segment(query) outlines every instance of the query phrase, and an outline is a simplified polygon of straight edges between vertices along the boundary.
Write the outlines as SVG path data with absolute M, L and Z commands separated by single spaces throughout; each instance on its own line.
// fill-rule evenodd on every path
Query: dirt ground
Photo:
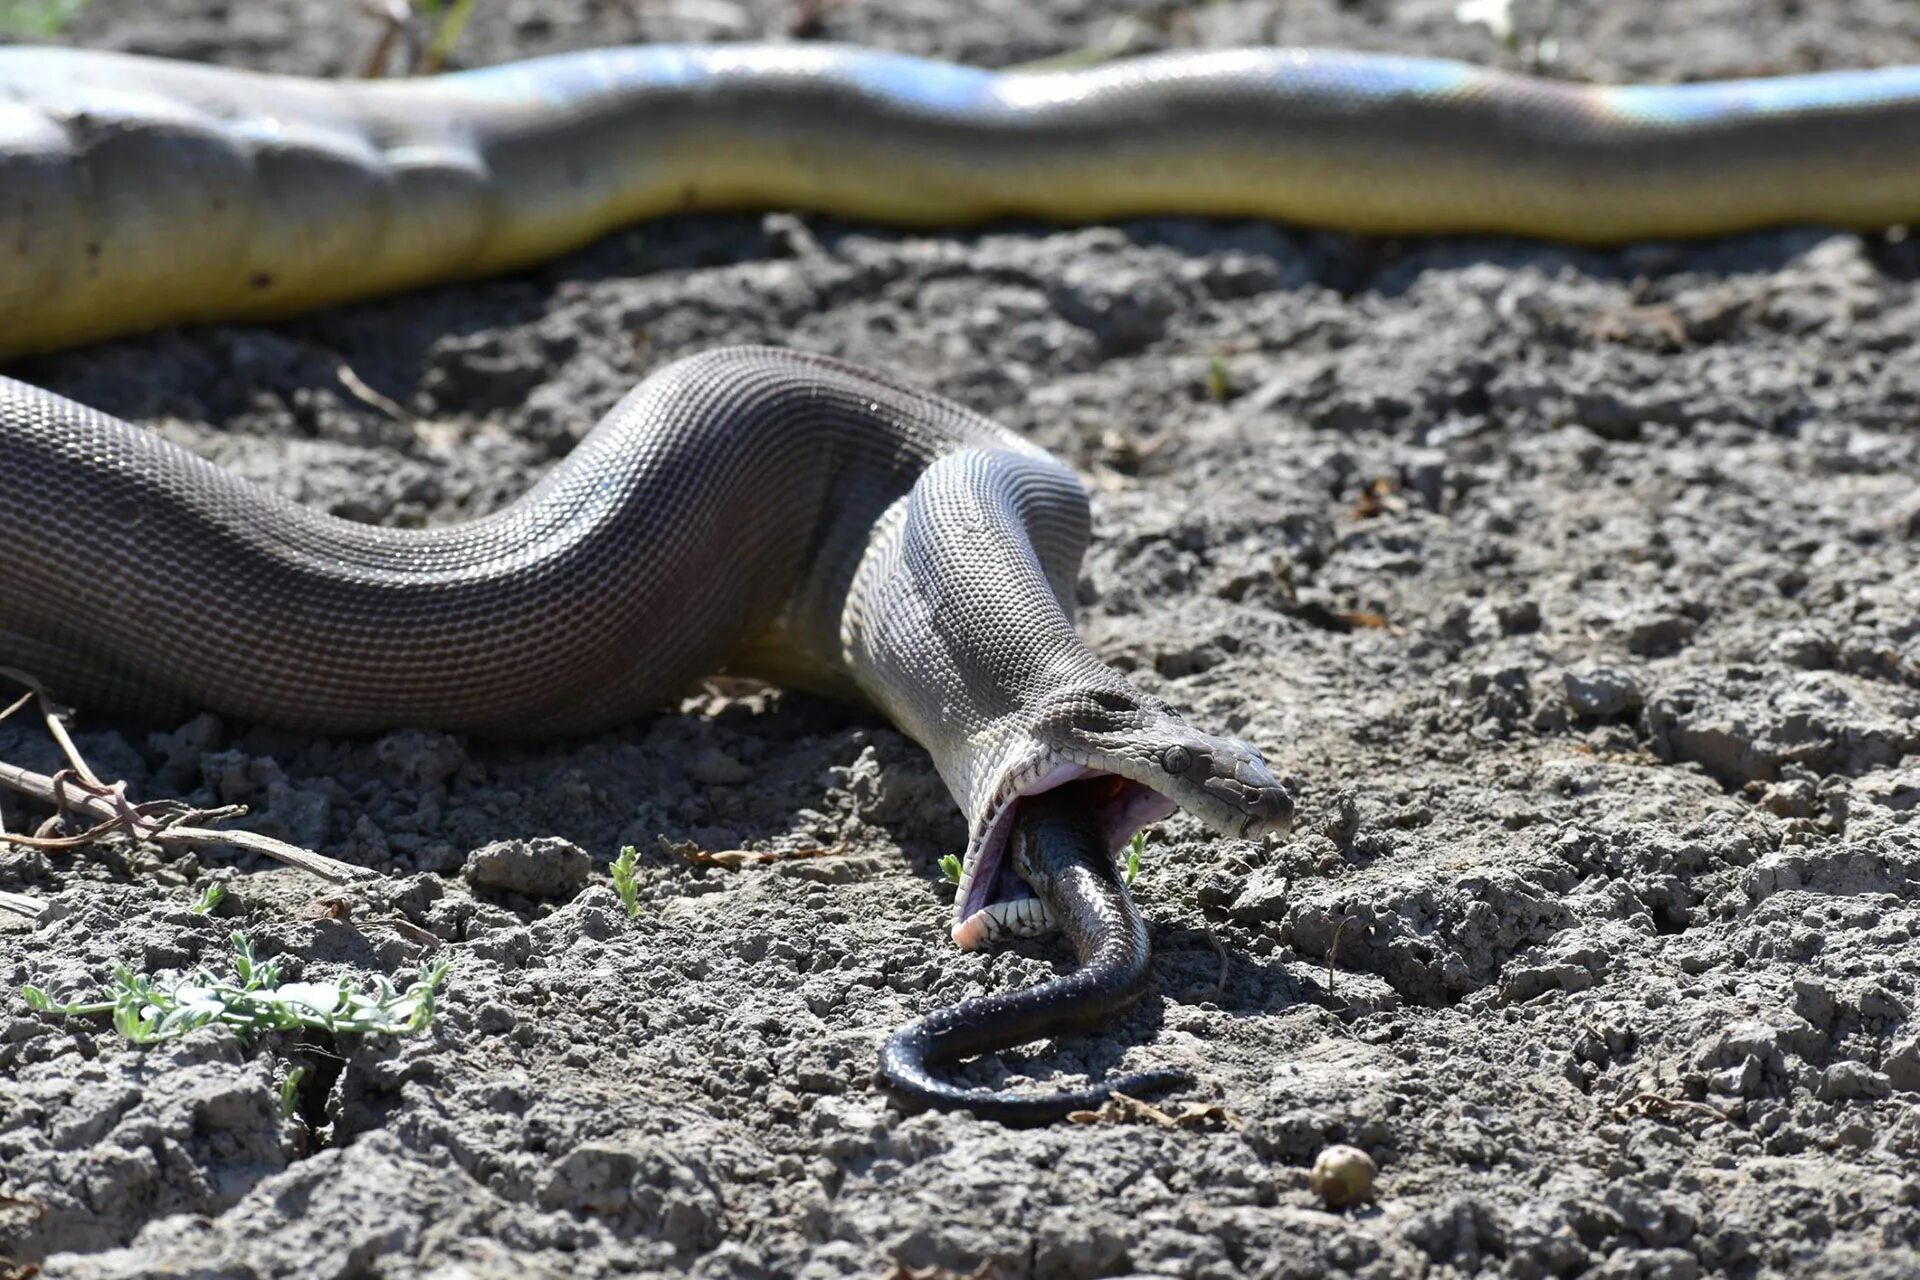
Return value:
M 307 503 L 398 525 L 465 518 L 511 499 L 650 368 L 719 343 L 782 342 L 892 369 L 1026 431 L 1088 477 L 1098 522 L 1080 593 L 1093 647 L 1206 728 L 1251 739 L 1298 785 L 1300 831 L 1274 860 L 1176 817 L 1157 829 L 1136 889 L 1154 934 L 1156 993 L 1107 1035 L 980 1061 L 954 1073 L 969 1083 L 1069 1082 L 1127 1067 L 1184 1066 L 1225 1115 L 1191 1128 L 1139 1122 L 1012 1130 L 959 1115 L 902 1116 L 870 1081 L 885 1033 L 940 1003 L 1032 982 L 1071 963 L 1056 941 L 957 954 L 936 858 L 961 846 L 964 827 L 921 751 L 871 716 L 803 697 L 711 693 L 619 733 L 532 750 L 409 731 L 370 741 L 315 738 L 203 717 L 161 732 L 81 716 L 80 745 L 139 796 L 252 805 L 251 825 L 385 873 L 336 919 L 314 879 L 230 854 L 0 852 L 0 888 L 49 900 L 40 922 L 0 925 L 0 1260 L 0 1275 L 297 1277 L 794 1276 L 1915 1276 L 1920 1266 L 1920 363 L 1920 253 L 1908 239 L 1802 230 L 1602 253 L 1508 240 L 1386 241 L 1198 218 L 914 233 L 758 214 L 652 223 L 523 277 L 378 301 L 286 324 L 162 334 L 16 364 L 6 371 L 148 425 Z M 1295 42 L 1448 54 L 1575 77 L 1680 78 L 1920 61 L 1920 26 L 1903 0 L 1521 3 L 1511 46 L 1437 0 L 1119 6 L 1078 0 L 829 4 L 481 2 L 457 62 L 624 41 L 818 35 L 998 65 L 1078 49 Z M 432 1029 L 407 1040 L 197 1033 L 161 1048 L 131 1048 L 102 1021 L 31 1014 L 17 988 L 99 983 L 117 961 L 150 970 L 219 962 L 235 928 L 302 977 L 409 972 L 432 950 L 452 965 Z M 348 0 L 93 0 L 66 37 L 89 44 L 334 76 L 364 60 L 374 24 Z M 572 842 L 594 869 L 547 900 L 467 884 L 470 850 L 537 837 Z M 1314 1154 L 1331 1141 L 1363 1146 L 1381 1166 L 1376 1203 L 1332 1214 L 1306 1188 Z M 709 849 L 829 847 L 836 855 L 731 870 L 693 865 L 659 838 Z M 641 848 L 640 917 L 621 911 L 606 866 L 623 843 Z M 41 735 L 6 725 L 0 759 L 45 767 Z M 340 366 L 407 411 L 397 420 L 343 382 Z M 188 911 L 210 877 L 230 890 L 210 917 Z M 564 846 L 534 844 L 534 861 L 565 871 Z M 45 816 L 7 797 L 10 828 Z M 309 1067 L 283 1118 L 280 1082 Z

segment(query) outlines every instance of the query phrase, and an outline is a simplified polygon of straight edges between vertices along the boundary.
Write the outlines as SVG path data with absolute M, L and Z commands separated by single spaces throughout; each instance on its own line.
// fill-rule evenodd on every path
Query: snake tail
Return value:
M 1080 964 L 1075 971 L 1026 989 L 968 1000 L 923 1017 L 894 1033 L 882 1050 L 879 1070 L 882 1083 L 911 1109 L 960 1109 L 1007 1124 L 1044 1124 L 1099 1105 L 1114 1093 L 1145 1094 L 1192 1082 L 1187 1072 L 1158 1069 L 1124 1075 L 1081 1089 L 1033 1093 L 966 1090 L 936 1078 L 932 1067 L 1069 1031 L 1091 1029 L 1136 1004 L 1150 984 L 1150 951 L 1145 925 L 1114 865 L 1097 819 L 1080 786 L 1069 784 L 1022 803 L 1012 839 L 1014 866 L 1064 929 Z

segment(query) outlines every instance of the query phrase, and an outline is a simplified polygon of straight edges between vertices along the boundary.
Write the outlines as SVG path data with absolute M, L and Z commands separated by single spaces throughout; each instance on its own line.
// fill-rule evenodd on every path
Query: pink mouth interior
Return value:
M 1174 812 L 1178 806 L 1142 784 L 1083 766 L 1070 764 L 1056 768 L 1020 790 L 1019 797 L 1036 795 L 1070 783 L 1081 785 L 1098 819 L 1110 854 L 1125 846 L 1137 830 Z M 1019 812 L 1019 798 L 1002 806 L 979 840 L 974 874 L 964 900 L 956 904 L 954 937 L 963 947 L 978 939 L 979 929 L 972 927 L 975 915 L 995 904 L 1034 895 L 1015 871 L 1007 854 L 1008 842 Z

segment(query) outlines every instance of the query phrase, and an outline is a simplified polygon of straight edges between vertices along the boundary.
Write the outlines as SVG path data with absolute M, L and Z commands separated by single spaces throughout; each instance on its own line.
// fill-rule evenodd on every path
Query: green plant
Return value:
M 637 851 L 633 845 L 623 847 L 610 868 L 614 887 L 630 918 L 639 916 L 640 906 L 638 901 L 636 872 L 637 864 Z
M 60 35 L 85 6 L 87 0 L 0 0 L 0 36 L 28 39 L 44 38 Z
M 1141 865 L 1141 856 L 1146 847 L 1147 838 L 1144 832 L 1138 832 L 1131 838 L 1124 870 L 1125 882 L 1130 886 L 1136 881 Z M 937 865 L 946 881 L 955 885 L 960 884 L 963 867 L 961 859 L 954 855 L 946 855 L 938 859 Z
M 1209 397 L 1215 403 L 1224 402 L 1228 397 L 1230 390 L 1229 377 L 1224 357 L 1219 353 L 1214 353 L 1209 360 L 1206 383 Z
M 190 909 L 191 913 L 198 915 L 206 915 L 214 911 L 225 896 L 225 889 L 219 882 L 209 883 Z
M 279 1114 L 283 1119 L 291 1117 L 297 1108 L 299 1087 L 307 1071 L 307 1067 L 301 1066 L 292 1069 L 282 1083 L 279 1092 Z
M 432 30 L 418 70 L 422 74 L 433 74 L 441 68 L 458 39 L 477 4 L 477 0 L 412 0 L 414 10 L 428 18 Z
M 92 1000 L 57 1002 L 42 988 L 27 984 L 20 991 L 25 1002 L 35 1011 L 73 1016 L 111 1014 L 116 1028 L 129 1040 L 142 1044 L 174 1037 L 213 1022 L 234 1028 L 242 1037 L 268 1031 L 315 1029 L 336 1032 L 402 1034 L 420 1031 L 430 1024 L 435 1008 L 435 996 L 448 968 L 445 960 L 422 966 L 416 979 L 402 990 L 380 975 L 361 983 L 348 975 L 331 982 L 281 983 L 278 960 L 258 960 L 244 934 L 230 934 L 235 980 L 222 979 L 204 968 L 170 979 L 136 974 L 124 965 L 116 967 L 107 988 Z

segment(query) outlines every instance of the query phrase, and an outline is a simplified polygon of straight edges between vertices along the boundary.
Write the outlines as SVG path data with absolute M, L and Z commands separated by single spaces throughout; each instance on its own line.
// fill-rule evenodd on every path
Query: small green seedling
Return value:
M 230 934 L 235 980 L 224 979 L 203 968 L 169 980 L 136 974 L 125 966 L 117 966 L 107 989 L 92 1001 L 57 1002 L 42 988 L 27 984 L 20 992 L 33 1010 L 70 1016 L 112 1015 L 115 1027 L 130 1041 L 143 1044 L 179 1036 L 214 1022 L 234 1028 L 243 1038 L 261 1032 L 306 1029 L 343 1033 L 407 1034 L 423 1030 L 433 1019 L 436 994 L 448 968 L 445 960 L 422 966 L 415 981 L 402 990 L 382 975 L 362 983 L 347 975 L 332 982 L 281 983 L 278 961 L 258 959 L 243 934 Z
M 413 9 L 428 19 L 431 31 L 419 70 L 421 74 L 435 74 L 441 69 L 476 7 L 477 0 L 413 0 Z
M 1134 834 L 1129 846 L 1125 867 L 1125 881 L 1130 887 L 1137 878 L 1141 863 L 1141 856 L 1146 847 L 1147 838 L 1144 832 Z M 940 857 L 937 864 L 945 880 L 957 886 L 961 881 L 963 866 L 961 859 L 953 854 Z
M 290 1118 L 297 1108 L 299 1087 L 307 1071 L 307 1067 L 301 1066 L 292 1069 L 282 1083 L 279 1092 L 279 1113 L 282 1119 Z
M 1147 845 L 1147 836 L 1143 830 L 1134 834 L 1129 844 L 1124 876 L 1126 884 L 1131 887 L 1137 878 L 1141 864 L 1141 857 Z
M 225 896 L 225 889 L 219 882 L 209 883 L 190 910 L 192 914 L 207 915 L 214 911 Z
M 1210 357 L 1206 384 L 1209 397 L 1214 403 L 1223 403 L 1228 397 L 1230 386 L 1226 364 L 1223 355 L 1216 353 Z
M 640 908 L 637 896 L 637 851 L 633 845 L 623 847 L 611 867 L 611 874 L 614 887 L 630 918 L 639 916 Z
M 46 38 L 61 34 L 85 6 L 87 0 L 0 0 L 0 36 L 27 39 Z

